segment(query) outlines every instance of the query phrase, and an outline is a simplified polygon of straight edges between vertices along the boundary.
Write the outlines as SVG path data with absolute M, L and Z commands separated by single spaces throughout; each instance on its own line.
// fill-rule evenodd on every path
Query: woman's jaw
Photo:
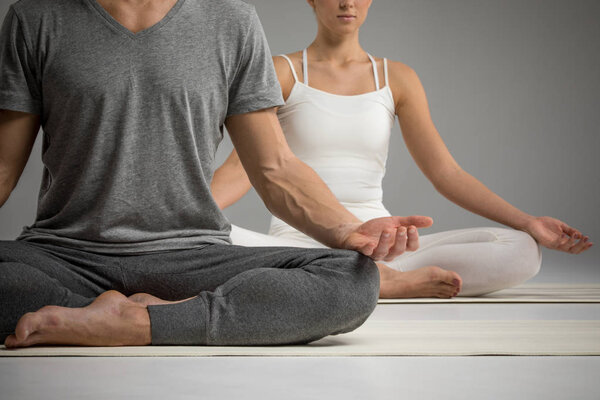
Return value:
M 306 0 L 314 10 L 320 30 L 325 30 L 337 35 L 344 35 L 356 32 L 364 22 L 366 18 L 372 0 Z

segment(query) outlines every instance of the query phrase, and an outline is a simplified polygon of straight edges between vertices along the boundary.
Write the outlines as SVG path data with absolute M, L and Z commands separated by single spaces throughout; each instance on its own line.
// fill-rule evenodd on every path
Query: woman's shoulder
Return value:
M 419 78 L 415 70 L 411 67 L 403 62 L 387 59 L 388 79 L 388 84 L 392 92 L 396 105 L 405 100 L 408 95 L 417 87 L 421 85 Z M 383 64 L 383 58 L 376 58 L 376 62 Z
M 289 95 L 295 83 L 294 75 L 287 60 L 280 55 L 273 56 L 273 64 L 282 90 L 282 94 L 285 100 Z M 286 54 L 286 56 L 291 62 L 299 80 L 302 80 L 302 51 Z
M 273 61 L 276 71 L 278 75 L 282 74 L 283 75 L 289 74 L 290 77 L 292 77 L 292 72 L 288 61 L 286 58 L 290 60 L 299 78 L 301 74 L 302 62 L 302 51 L 298 51 L 296 52 L 290 53 L 283 55 L 279 55 L 273 56 Z

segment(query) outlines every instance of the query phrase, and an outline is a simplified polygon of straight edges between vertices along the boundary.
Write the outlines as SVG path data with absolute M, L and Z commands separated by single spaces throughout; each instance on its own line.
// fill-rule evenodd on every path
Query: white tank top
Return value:
M 291 61 L 287 56 L 283 55 L 289 64 L 295 80 L 294 85 L 285 104 L 278 111 L 278 117 L 286 138 L 293 153 L 300 159 L 314 169 L 346 208 L 363 221 L 377 217 L 390 215 L 382 203 L 382 181 L 384 177 L 391 129 L 395 119 L 395 110 L 393 96 L 388 84 L 387 60 L 384 59 L 385 86 L 380 89 L 376 63 L 372 56 L 368 55 L 372 63 L 376 87 L 374 91 L 356 95 L 337 95 L 309 87 L 306 48 L 303 52 L 303 83 L 299 81 Z M 273 216 L 268 234 L 279 236 L 292 236 L 296 238 L 309 238 L 284 222 Z

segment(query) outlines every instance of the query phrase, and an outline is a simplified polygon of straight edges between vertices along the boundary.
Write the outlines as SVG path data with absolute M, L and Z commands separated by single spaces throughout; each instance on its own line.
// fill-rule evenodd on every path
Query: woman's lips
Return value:
M 352 21 L 357 17 L 350 15 L 341 15 L 337 17 L 339 18 L 337 19 L 343 20 L 341 21 L 348 22 Z

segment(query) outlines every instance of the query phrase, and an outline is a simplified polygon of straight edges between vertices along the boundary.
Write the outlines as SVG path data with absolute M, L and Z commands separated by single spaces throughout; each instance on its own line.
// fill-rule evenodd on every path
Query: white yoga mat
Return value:
M 378 304 L 417 303 L 600 303 L 600 284 L 530 284 L 518 286 L 514 288 L 506 289 L 482 296 L 474 297 L 457 297 L 449 299 L 425 298 L 401 299 L 380 299 Z
M 470 320 L 466 321 L 447 320 L 441 321 L 393 321 L 369 320 L 360 328 L 349 334 L 330 336 L 308 345 L 298 346 L 245 347 L 155 346 L 133 347 L 41 347 L 13 350 L 0 349 L 0 356 L 48 356 L 141 357 L 155 356 L 164 357 L 245 356 L 455 356 L 490 355 L 568 356 L 577 355 L 600 355 L 600 321 L 537 320 L 511 321 Z

